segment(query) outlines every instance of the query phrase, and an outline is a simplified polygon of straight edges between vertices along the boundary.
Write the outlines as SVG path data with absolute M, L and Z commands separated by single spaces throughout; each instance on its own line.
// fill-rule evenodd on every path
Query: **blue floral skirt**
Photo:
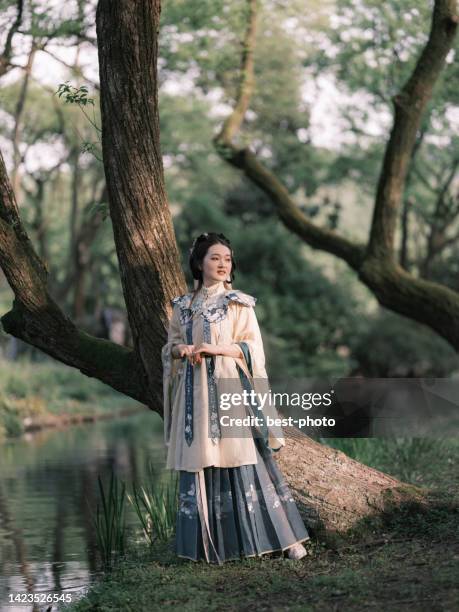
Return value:
M 271 452 L 261 446 L 259 439 L 255 439 L 258 463 L 230 468 L 206 467 L 198 472 L 179 471 L 179 503 L 176 528 L 175 551 L 178 556 L 197 561 L 202 559 L 210 563 L 221 563 L 225 561 L 260 555 L 271 552 L 284 550 L 299 542 L 307 540 L 309 536 L 287 484 Z

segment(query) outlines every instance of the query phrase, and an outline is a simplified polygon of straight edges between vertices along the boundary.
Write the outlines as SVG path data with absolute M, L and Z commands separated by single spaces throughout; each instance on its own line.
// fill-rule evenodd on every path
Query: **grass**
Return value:
M 108 493 L 106 491 L 99 475 L 98 482 L 101 502 L 97 504 L 95 522 L 95 529 L 99 552 L 105 570 L 111 570 L 117 560 L 125 554 L 126 534 L 125 509 L 126 493 L 126 488 L 124 483 L 119 481 L 112 471 Z M 90 503 L 88 508 L 92 509 Z
M 140 522 L 145 539 L 150 545 L 160 542 L 166 542 L 170 540 L 174 532 L 177 509 L 178 479 L 176 473 L 171 473 L 167 479 L 157 482 L 155 466 L 151 462 L 148 467 L 146 477 L 148 484 L 144 486 L 140 486 L 134 482 L 132 495 L 127 493 L 125 483 L 116 476 L 112 469 L 109 484 L 105 486 L 98 475 L 99 498 L 94 515 L 91 503 L 87 500 L 88 507 L 93 522 L 97 540 L 97 547 L 103 570 L 108 572 L 125 557 L 126 541 L 126 499 L 130 502 L 136 512 Z
M 150 463 L 148 479 L 149 485 L 140 486 L 133 483 L 133 493 L 127 495 L 129 501 L 134 508 L 142 526 L 143 533 L 147 542 L 152 545 L 158 540 L 163 542 L 168 541 L 173 534 L 175 527 L 177 508 L 178 486 L 178 476 L 172 471 L 168 480 L 158 483 L 156 482 L 156 475 L 153 467 Z
M 390 474 L 405 482 L 418 485 L 435 486 L 441 481 L 445 486 L 449 483 L 459 485 L 459 473 L 457 469 L 457 458 L 459 454 L 459 438 L 354 438 L 350 439 L 327 439 L 321 441 L 342 451 L 347 455 L 366 465 L 373 467 Z
M 294 562 L 279 558 L 248 559 L 219 566 L 190 562 L 175 557 L 170 545 L 157 546 L 153 552 L 143 549 L 130 552 L 129 559 L 97 585 L 82 599 L 70 607 L 71 611 L 85 612 L 91 610 L 131 610 L 144 611 L 155 609 L 174 610 L 183 607 L 191 611 L 249 609 L 257 611 L 272 610 L 364 610 L 399 609 L 426 610 L 430 609 L 453 610 L 458 597 L 456 577 L 459 563 L 453 559 L 455 526 L 451 516 L 447 522 L 448 528 L 437 533 L 434 527 L 427 532 L 418 532 L 416 536 L 406 537 L 397 527 L 393 532 L 388 525 L 383 538 L 372 538 L 339 548 L 330 548 L 313 542 L 309 547 L 309 556 L 302 560 Z M 424 516 L 427 523 L 435 523 L 438 516 Z
M 170 610 L 185 608 L 190 611 L 251 609 L 256 612 L 269 610 L 314 611 L 344 610 L 349 611 L 392 609 L 413 610 L 452 610 L 458 608 L 459 594 L 457 579 L 459 573 L 458 518 L 459 487 L 457 481 L 457 461 L 459 457 L 459 444 L 457 440 L 442 441 L 334 440 L 333 444 L 347 446 L 349 453 L 358 458 L 364 453 L 369 463 L 380 469 L 385 465 L 392 474 L 405 471 L 417 483 L 434 483 L 426 505 L 408 504 L 363 521 L 336 544 L 312 540 L 308 545 L 308 556 L 301 561 L 288 561 L 276 555 L 259 559 L 247 559 L 218 566 L 177 558 L 173 549 L 173 538 L 166 543 L 158 541 L 152 546 L 129 543 L 125 559 L 100 581 L 94 585 L 84 597 L 63 609 L 70 612 L 133 610 L 140 612 L 159 609 Z M 424 466 L 421 474 L 418 465 Z
M 34 363 L 24 360 L 13 362 L 0 359 L 0 440 L 5 437 L 20 436 L 30 424 L 38 425 L 46 423 L 51 425 L 65 419 L 67 414 L 73 417 L 90 418 L 118 412 L 129 407 L 141 409 L 141 404 L 119 393 L 95 379 L 87 377 L 77 370 L 55 362 Z

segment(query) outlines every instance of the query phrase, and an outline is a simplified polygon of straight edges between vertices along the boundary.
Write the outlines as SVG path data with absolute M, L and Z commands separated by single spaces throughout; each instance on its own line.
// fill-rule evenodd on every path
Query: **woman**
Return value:
M 162 350 L 164 377 L 164 431 L 167 450 L 167 468 L 179 471 L 179 504 L 175 544 L 177 556 L 212 563 L 286 550 L 289 558 L 300 559 L 307 553 L 301 543 L 309 537 L 289 489 L 272 455 L 285 445 L 282 430 L 269 425 L 268 416 L 278 416 L 274 409 L 251 402 L 238 408 L 233 407 L 229 415 L 260 417 L 228 434 L 224 427 L 223 410 L 219 404 L 223 384 L 240 393 L 267 387 L 259 384 L 267 381 L 263 344 L 254 309 L 256 298 L 231 288 L 236 266 L 229 240 L 222 234 L 204 233 L 195 240 L 190 251 L 190 266 L 195 282 L 195 291 L 172 299 L 173 309 L 167 343 Z

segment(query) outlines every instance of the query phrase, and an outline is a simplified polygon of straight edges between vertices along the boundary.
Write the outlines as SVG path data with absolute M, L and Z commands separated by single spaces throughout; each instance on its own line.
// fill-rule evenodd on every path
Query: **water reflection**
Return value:
M 148 462 L 153 462 L 157 476 L 161 475 L 165 460 L 162 432 L 162 421 L 157 415 L 145 409 L 143 413 L 110 421 L 76 426 L 60 431 L 52 430 L 39 432 L 0 446 L 0 610 L 10 612 L 30 610 L 46 610 L 48 605 L 41 603 L 36 606 L 10 603 L 10 594 L 25 593 L 72 593 L 73 600 L 84 592 L 97 575 L 96 554 L 96 538 L 92 520 L 99 494 L 97 478 L 100 474 L 103 482 L 108 485 L 111 470 L 126 483 L 129 492 L 132 482 L 147 483 Z M 139 529 L 138 517 L 127 502 L 127 524 L 130 531 Z

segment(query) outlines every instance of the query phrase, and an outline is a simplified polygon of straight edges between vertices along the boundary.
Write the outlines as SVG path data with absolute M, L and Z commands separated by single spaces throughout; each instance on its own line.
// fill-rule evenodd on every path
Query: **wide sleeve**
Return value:
M 252 369 L 254 378 L 267 378 L 267 374 L 265 368 L 265 358 L 262 337 L 255 312 L 254 307 L 236 304 L 237 313 L 233 333 L 233 342 L 239 345 L 242 341 L 247 345 L 250 351 Z
M 268 446 L 275 451 L 279 450 L 285 443 L 282 428 L 276 421 L 280 418 L 276 408 L 269 399 L 270 395 L 269 382 L 265 367 L 265 357 L 262 337 L 255 311 L 252 306 L 244 306 L 237 304 L 238 309 L 233 332 L 233 342 L 239 345 L 243 354 L 243 359 L 235 359 L 248 377 L 252 387 L 256 393 L 266 395 L 266 400 L 262 408 L 258 408 L 257 412 L 259 416 L 263 415 L 268 430 Z
M 161 354 L 163 371 L 163 398 L 164 420 L 164 437 L 165 445 L 168 446 L 170 441 L 170 432 L 172 413 L 172 409 L 174 402 L 175 392 L 178 382 L 178 371 L 181 360 L 172 358 L 172 349 L 174 345 L 182 343 L 182 333 L 180 323 L 180 309 L 178 305 L 174 305 L 173 311 L 169 327 L 167 343 L 162 348 Z

